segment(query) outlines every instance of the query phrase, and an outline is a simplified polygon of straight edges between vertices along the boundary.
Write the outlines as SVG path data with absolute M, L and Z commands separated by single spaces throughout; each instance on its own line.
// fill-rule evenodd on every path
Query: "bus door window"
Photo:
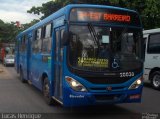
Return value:
M 61 44 L 61 37 L 64 31 L 59 28 L 57 29 L 56 29 L 55 33 L 56 33 L 55 48 L 55 57 L 54 72 L 55 70 L 54 75 L 55 75 L 54 78 L 55 78 L 54 81 L 54 87 L 55 85 L 54 90 L 54 96 L 58 99 L 62 99 L 62 68 L 63 52 L 63 47 L 59 44 Z
M 62 45 L 60 45 L 60 62 L 63 62 L 63 49 L 65 48 Z M 61 41 L 63 39 L 64 29 L 63 29 L 60 32 Z M 60 44 L 62 44 L 60 43 Z
M 62 97 L 62 76 L 63 76 L 63 65 L 62 64 L 63 64 L 63 49 L 65 48 L 62 45 L 60 45 L 60 72 L 59 72 L 59 79 L 61 80 L 59 82 L 60 83 L 59 94 L 61 100 L 63 97 Z M 63 42 L 61 41 L 63 38 L 64 29 L 62 29 L 60 30 L 60 42 Z M 61 43 L 60 43 L 61 44 Z
M 55 46 L 55 61 L 58 61 L 59 60 L 58 55 L 58 50 L 59 46 L 58 48 L 59 42 L 58 43 L 59 37 L 59 31 L 56 31 L 56 39 L 55 43 L 56 41 Z

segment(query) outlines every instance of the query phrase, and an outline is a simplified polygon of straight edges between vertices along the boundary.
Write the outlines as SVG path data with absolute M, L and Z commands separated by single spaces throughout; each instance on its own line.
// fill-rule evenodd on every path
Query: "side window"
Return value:
M 160 33 L 156 34 L 151 34 L 149 37 L 148 49 L 148 53 L 160 53 Z
M 47 24 L 49 25 L 46 25 L 45 32 L 45 38 L 47 38 L 51 36 L 51 24 Z
M 37 31 L 37 35 L 36 39 L 38 40 L 41 39 L 42 33 L 42 28 L 39 28 Z
M 42 46 L 42 28 L 38 28 L 35 32 L 35 37 L 33 41 L 32 48 L 33 52 L 36 53 L 41 52 Z
M 52 23 L 49 24 L 47 24 L 44 28 L 44 36 L 42 48 L 42 52 L 45 53 L 50 53 L 51 51 L 51 46 L 52 42 L 51 44 L 52 30 L 52 26 L 53 28 Z
M 36 51 L 35 47 L 37 36 L 37 30 L 35 31 L 33 31 L 34 37 L 32 41 L 32 52 L 35 53 Z
M 27 47 L 27 37 L 25 35 L 21 37 L 20 48 L 20 52 L 25 52 L 25 51 Z

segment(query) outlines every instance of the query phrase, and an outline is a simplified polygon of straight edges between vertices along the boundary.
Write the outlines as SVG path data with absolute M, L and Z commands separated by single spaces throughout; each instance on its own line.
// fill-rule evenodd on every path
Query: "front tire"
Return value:
M 52 105 L 54 101 L 53 100 L 51 96 L 50 95 L 50 88 L 49 84 L 48 79 L 49 78 L 45 77 L 43 83 L 43 95 L 45 100 L 48 105 Z
M 160 72 L 158 71 L 157 71 L 151 74 L 151 83 L 154 88 L 158 90 L 160 90 Z

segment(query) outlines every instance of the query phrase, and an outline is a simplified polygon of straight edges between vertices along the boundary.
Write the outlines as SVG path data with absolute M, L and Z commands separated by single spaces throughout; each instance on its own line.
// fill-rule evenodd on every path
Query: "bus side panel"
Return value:
M 30 76 L 31 78 L 32 84 L 38 88 L 38 89 L 42 90 L 42 75 L 45 74 L 48 78 L 50 81 L 51 77 L 50 79 L 51 71 L 50 56 L 49 54 L 44 55 L 40 53 L 36 53 L 38 54 L 32 54 L 31 57 L 31 64 L 30 73 L 28 73 L 32 76 Z
M 30 69 L 31 74 L 31 78 L 32 84 L 36 86 L 37 87 L 39 87 L 38 83 L 39 79 L 39 77 L 38 77 L 40 73 L 41 68 L 42 70 L 41 62 L 39 61 L 41 58 L 39 54 L 37 54 L 33 53 L 31 56 L 31 71 Z
M 27 72 L 26 74 L 27 66 L 26 61 L 27 61 L 26 57 L 26 53 L 25 52 L 21 52 L 19 56 L 20 59 L 19 64 L 19 65 L 21 69 L 19 69 L 23 71 L 23 78 L 26 79 L 27 77 Z

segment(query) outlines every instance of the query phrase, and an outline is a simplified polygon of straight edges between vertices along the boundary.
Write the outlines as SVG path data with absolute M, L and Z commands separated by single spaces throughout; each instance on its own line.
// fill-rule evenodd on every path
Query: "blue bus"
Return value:
M 44 98 L 47 103 L 52 104 L 55 100 L 66 107 L 75 106 L 92 105 L 109 104 L 124 103 L 141 102 L 142 91 L 143 87 L 143 44 L 142 25 L 138 13 L 132 10 L 116 7 L 100 5 L 76 4 L 70 4 L 61 9 L 22 32 L 17 37 L 16 50 L 15 67 L 20 76 L 20 80 L 23 82 L 29 82 L 43 92 Z

